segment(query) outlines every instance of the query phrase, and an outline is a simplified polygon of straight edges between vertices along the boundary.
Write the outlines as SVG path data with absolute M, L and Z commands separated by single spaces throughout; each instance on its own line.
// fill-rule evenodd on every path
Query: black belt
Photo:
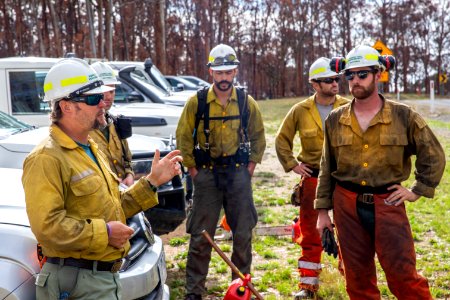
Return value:
M 350 182 L 338 181 L 337 184 L 343 188 L 358 194 L 356 200 L 360 202 L 368 204 L 372 204 L 374 203 L 374 199 L 373 195 L 376 194 L 384 194 L 391 193 L 391 191 L 387 189 L 389 187 L 393 185 L 393 183 L 384 185 L 379 187 L 364 186 Z
M 311 177 L 318 178 L 319 173 L 319 169 L 314 168 L 310 168 L 312 171 L 312 173 L 309 173 Z
M 122 264 L 122 260 L 112 261 L 98 261 L 82 259 L 66 258 L 51 257 L 47 257 L 46 262 L 59 265 L 75 267 L 93 270 L 94 268 L 94 262 L 97 262 L 97 266 L 96 271 L 108 271 L 114 273 L 118 272 L 121 268 Z

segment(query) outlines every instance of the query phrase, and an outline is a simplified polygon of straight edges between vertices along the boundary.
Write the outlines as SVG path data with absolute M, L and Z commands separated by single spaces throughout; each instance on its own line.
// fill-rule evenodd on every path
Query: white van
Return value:
M 59 59 L 53 58 L 31 57 L 13 57 L 0 59 L 0 110 L 14 116 L 20 120 L 32 125 L 39 126 L 50 126 L 50 121 L 49 116 L 50 108 L 47 103 L 43 101 L 43 85 L 45 77 L 48 71 Z M 175 131 L 183 108 L 164 104 L 154 103 L 145 101 L 139 104 L 139 114 L 135 114 L 135 110 L 126 109 L 125 111 L 126 106 L 114 107 L 114 114 L 121 114 L 132 119 L 133 132 L 150 136 L 164 137 L 175 136 Z M 140 99 L 147 97 L 135 89 L 133 96 L 136 97 L 136 92 Z M 125 95 L 121 91 L 120 95 Z

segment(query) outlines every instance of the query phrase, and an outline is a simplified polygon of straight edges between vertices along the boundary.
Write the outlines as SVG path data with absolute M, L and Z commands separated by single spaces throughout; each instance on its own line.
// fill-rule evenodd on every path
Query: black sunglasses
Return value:
M 374 73 L 374 74 L 378 72 L 378 70 L 361 70 L 359 71 L 345 71 L 345 78 L 350 81 L 354 79 L 355 75 L 358 76 L 359 79 L 363 79 L 367 78 L 369 73 Z
M 339 83 L 340 79 L 340 77 L 334 77 L 336 78 L 332 78 L 316 79 L 314 80 L 315 82 L 320 83 L 322 82 L 328 84 L 332 84 L 334 80 L 337 83 Z
M 235 65 L 239 64 L 239 62 L 234 54 L 228 54 L 228 55 L 221 57 L 216 57 L 211 63 L 210 61 L 210 66 L 214 66 L 229 65 Z
M 84 103 L 90 106 L 96 106 L 103 100 L 104 96 L 103 94 L 93 94 L 91 95 L 87 95 L 76 97 L 69 100 L 71 101 Z

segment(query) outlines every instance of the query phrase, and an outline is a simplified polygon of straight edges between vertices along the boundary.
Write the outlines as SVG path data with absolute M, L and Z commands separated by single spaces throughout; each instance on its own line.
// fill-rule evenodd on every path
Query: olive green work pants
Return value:
M 231 260 L 243 274 L 250 273 L 252 258 L 252 249 L 251 245 L 252 231 L 257 221 L 257 215 L 253 200 L 250 174 L 245 166 L 241 166 L 234 169 L 217 167 L 214 171 L 208 168 L 199 169 L 198 173 L 193 180 L 194 185 L 193 206 L 187 220 L 187 233 L 191 233 L 186 269 L 186 292 L 202 295 L 205 291 L 205 284 L 211 255 L 212 247 L 201 233 L 205 229 L 213 238 L 218 222 L 222 206 L 232 232 L 233 240 L 233 248 Z M 234 273 L 231 278 L 239 278 Z M 216 172 L 216 181 L 214 177 L 214 172 Z M 216 186 L 217 182 L 220 188 Z
M 117 300 L 121 299 L 121 287 L 119 279 L 119 273 L 113 273 L 106 271 L 99 271 L 67 266 L 62 266 L 50 263 L 45 263 L 36 280 L 36 300 L 43 300 L 73 299 L 94 300 Z

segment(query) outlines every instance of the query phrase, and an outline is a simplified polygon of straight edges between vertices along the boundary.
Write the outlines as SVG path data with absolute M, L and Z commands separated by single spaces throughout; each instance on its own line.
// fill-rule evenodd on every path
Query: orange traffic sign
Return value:
M 447 83 L 448 80 L 447 75 L 446 73 L 441 73 L 439 76 L 439 82 L 442 83 Z
M 377 50 L 380 54 L 381 55 L 393 55 L 392 49 L 391 51 L 381 40 L 377 40 L 373 46 L 373 48 Z

